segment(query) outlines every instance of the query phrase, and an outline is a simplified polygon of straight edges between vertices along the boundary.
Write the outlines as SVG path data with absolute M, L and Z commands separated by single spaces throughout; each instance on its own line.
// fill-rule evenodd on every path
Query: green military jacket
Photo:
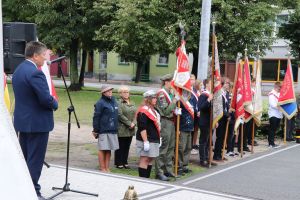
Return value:
M 118 130 L 118 137 L 127 137 L 134 136 L 135 134 L 135 128 L 131 129 L 129 128 L 132 122 L 136 125 L 135 114 L 137 110 L 137 109 L 134 103 L 130 101 L 130 104 L 129 104 L 121 98 L 118 102 L 118 117 L 119 121 Z
M 160 114 L 162 117 L 173 118 L 173 112 L 176 106 L 176 103 L 172 103 L 173 97 L 173 95 L 164 88 L 162 88 L 162 89 L 158 91 L 158 96 L 156 108 L 159 110 Z
M 300 129 L 300 111 L 299 113 L 300 109 L 299 111 L 300 101 L 300 95 L 297 95 L 296 98 L 297 105 L 298 109 L 298 113 L 296 115 L 295 126 L 295 130 Z

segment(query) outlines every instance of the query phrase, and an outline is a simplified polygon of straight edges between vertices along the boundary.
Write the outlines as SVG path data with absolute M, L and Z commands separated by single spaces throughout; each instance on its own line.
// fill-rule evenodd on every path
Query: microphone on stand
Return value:
M 66 56 L 62 56 L 60 57 L 59 57 L 53 60 L 49 61 L 47 61 L 47 65 L 50 65 L 54 63 L 59 62 L 66 58 Z

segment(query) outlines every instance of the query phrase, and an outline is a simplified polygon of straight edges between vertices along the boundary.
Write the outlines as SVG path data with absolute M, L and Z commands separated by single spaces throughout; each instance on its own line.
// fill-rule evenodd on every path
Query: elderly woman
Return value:
M 144 93 L 143 95 L 145 99 L 144 105 L 139 108 L 137 115 L 137 123 L 138 129 L 136 135 L 136 144 L 137 148 L 136 148 L 138 156 L 140 156 L 139 165 L 138 172 L 139 170 L 139 176 L 142 177 L 149 178 L 151 173 L 152 163 L 153 159 L 159 155 L 160 131 L 160 116 L 155 107 L 157 101 L 156 92 L 151 90 Z
M 109 172 L 109 166 L 111 154 L 111 150 L 117 150 L 119 147 L 117 134 L 118 126 L 118 107 L 117 103 L 115 99 L 112 95 L 113 88 L 108 86 L 102 86 L 101 90 L 102 96 L 95 105 L 95 109 L 93 119 L 93 134 L 95 138 L 98 138 L 98 150 L 99 148 L 98 156 L 99 160 L 100 170 L 104 172 Z
M 119 89 L 120 100 L 118 102 L 118 118 L 119 120 L 118 133 L 119 149 L 115 151 L 115 164 L 117 168 L 121 169 L 126 168 L 124 169 L 129 169 L 128 162 L 128 156 L 131 143 L 133 137 L 135 133 L 135 128 L 136 124 L 135 119 L 136 107 L 134 103 L 135 102 L 130 101 L 129 87 L 125 86 L 121 86 Z

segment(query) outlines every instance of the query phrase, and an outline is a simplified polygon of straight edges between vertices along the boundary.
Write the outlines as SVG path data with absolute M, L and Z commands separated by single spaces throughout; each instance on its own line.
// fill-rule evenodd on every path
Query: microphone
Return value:
M 49 61 L 47 61 L 47 65 L 50 65 L 54 63 L 59 62 L 66 58 L 66 56 L 62 56 L 60 57 L 59 57 L 53 60 Z

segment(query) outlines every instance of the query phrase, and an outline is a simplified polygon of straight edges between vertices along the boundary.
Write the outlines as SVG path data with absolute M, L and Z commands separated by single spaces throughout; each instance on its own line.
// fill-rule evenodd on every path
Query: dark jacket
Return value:
M 147 115 L 143 113 L 139 112 L 137 115 L 137 127 L 138 127 L 136 135 L 136 139 L 140 141 L 143 141 L 141 134 L 142 131 L 145 130 L 146 130 L 147 134 L 147 138 L 149 142 L 154 143 L 159 143 L 160 141 L 159 133 L 158 132 L 153 121 L 147 117 Z
M 25 132 L 48 132 L 53 130 L 54 125 L 53 110 L 56 110 L 58 108 L 58 104 L 56 100 L 50 95 L 50 93 L 46 78 L 43 72 L 37 69 L 37 68 L 31 61 L 25 60 L 20 64 L 16 70 L 13 75 L 12 82 L 15 98 L 14 122 L 14 126 L 16 131 Z
M 230 115 L 229 112 L 229 97 L 228 99 L 229 95 L 228 97 L 227 93 L 226 91 L 225 96 L 223 94 L 222 97 L 223 111 L 223 115 L 219 122 L 222 123 L 227 123 L 227 120 Z
M 207 101 L 208 97 L 205 93 L 202 93 L 199 98 L 198 101 L 198 108 L 200 112 L 199 125 L 200 126 L 205 126 L 209 127 L 210 125 L 210 116 L 211 104 L 212 103 Z
M 193 131 L 194 129 L 194 119 L 183 105 L 181 102 L 182 114 L 180 116 L 180 131 L 189 132 Z M 192 94 L 190 100 L 189 98 L 189 103 L 190 103 L 194 110 L 194 113 L 196 113 L 198 112 L 197 107 L 197 101 L 196 99 Z
M 93 119 L 93 126 L 94 132 L 101 134 L 106 133 L 117 134 L 118 128 L 118 105 L 114 97 L 109 98 L 103 95 L 102 96 L 97 102 L 94 107 L 95 107 L 95 109 Z

